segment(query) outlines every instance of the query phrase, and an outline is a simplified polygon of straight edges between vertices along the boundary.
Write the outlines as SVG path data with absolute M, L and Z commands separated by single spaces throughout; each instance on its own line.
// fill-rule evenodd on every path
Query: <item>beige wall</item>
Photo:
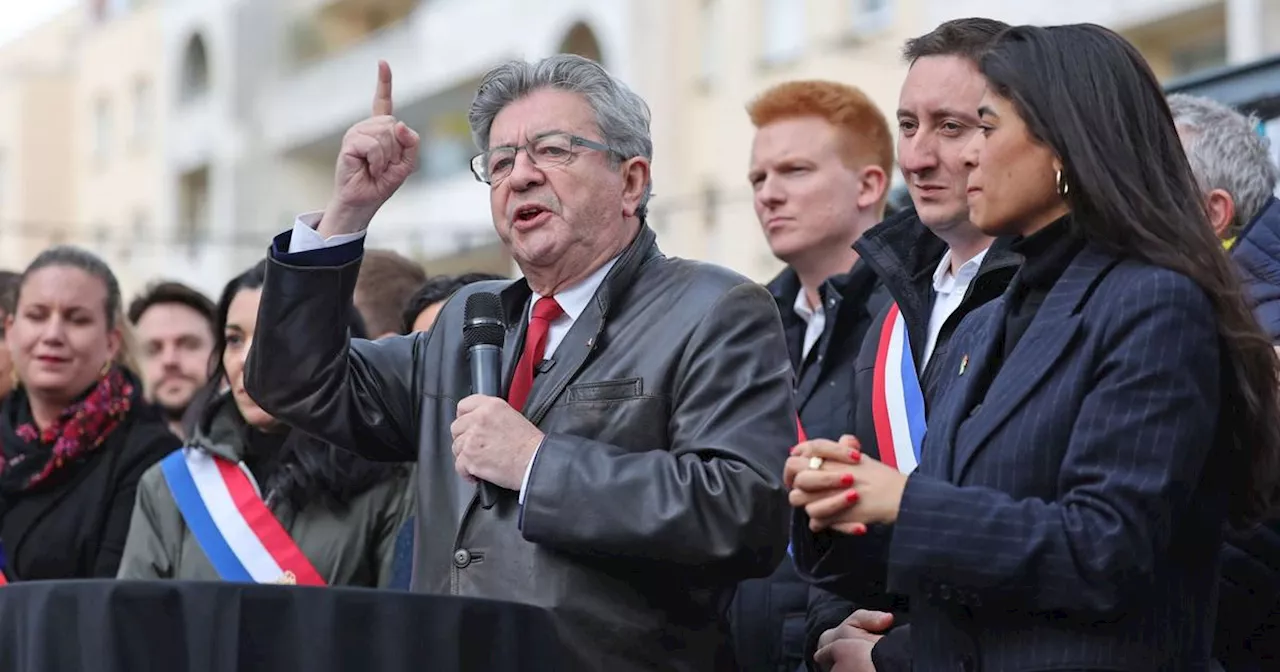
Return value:
M 791 0 L 805 7 L 803 46 L 790 59 L 769 64 L 762 58 L 766 0 L 659 0 L 637 4 L 634 22 L 639 33 L 653 36 L 652 41 L 642 41 L 633 56 L 642 65 L 632 83 L 649 102 L 653 113 L 655 196 L 651 219 L 665 253 L 717 262 L 764 282 L 783 268 L 771 255 L 756 222 L 746 175 L 753 130 L 744 110 L 746 103 L 767 87 L 786 80 L 812 78 L 833 79 L 859 87 L 881 108 L 896 136 L 895 108 L 906 68 L 899 56 L 904 41 L 936 27 L 926 17 L 936 14 L 938 0 L 893 0 L 893 16 L 878 30 L 860 33 L 852 26 L 852 0 Z M 1146 54 L 1159 77 L 1175 77 L 1174 54 L 1191 46 L 1220 43 L 1229 36 L 1222 2 L 1189 10 L 1183 5 L 1169 5 L 1169 16 L 1151 16 L 1145 24 L 1127 26 L 1125 34 Z M 1263 1 L 1266 25 L 1280 25 L 1280 2 Z M 703 8 L 717 1 L 722 6 L 713 26 L 707 26 Z M 716 52 L 709 78 L 703 76 L 703 50 L 709 46 Z M 1280 50 L 1278 39 L 1269 35 L 1265 49 L 1268 54 Z M 1025 14 L 1026 3 L 1016 3 L 1019 14 Z
M 647 43 L 637 58 L 650 64 L 635 84 L 653 107 L 655 146 L 653 221 L 665 253 L 711 261 L 730 267 L 757 280 L 766 281 L 782 268 L 771 255 L 756 222 L 747 175 L 753 131 L 744 106 L 767 87 L 792 79 L 829 78 L 859 87 L 889 116 L 896 107 L 898 91 L 906 69 L 899 57 L 902 42 L 915 32 L 910 20 L 918 0 L 902 0 L 892 24 L 863 36 L 855 34 L 849 0 L 804 0 L 804 47 L 787 61 L 768 63 L 763 56 L 765 21 L 763 0 L 720 0 L 723 9 L 713 27 L 704 26 L 703 2 L 668 0 L 640 6 L 637 22 L 667 33 L 658 49 Z M 703 76 L 703 51 L 709 39 L 718 52 L 708 78 Z M 714 194 L 715 207 L 707 209 L 708 195 Z
M 162 23 L 160 2 L 135 12 L 88 28 L 77 56 L 78 83 L 74 98 L 75 130 L 78 140 L 70 165 L 80 176 L 79 221 L 82 228 L 80 236 L 83 241 L 100 241 L 105 234 L 106 244 L 98 250 L 113 266 L 126 293 L 135 290 L 151 278 L 140 277 L 137 265 L 126 262 L 132 252 L 148 252 L 144 248 L 168 242 L 155 231 L 161 230 L 164 148 L 164 105 L 171 94 L 161 76 Z M 99 101 L 107 101 L 110 121 L 101 156 L 95 156 L 96 112 Z M 148 123 L 141 133 L 135 132 L 135 116 L 139 108 L 137 93 L 140 82 L 146 82 L 150 92 L 142 103 Z
M 71 46 L 79 33 L 82 17 L 81 11 L 72 10 L 0 47 L 0 269 L 20 271 L 41 249 L 58 240 L 58 233 L 73 226 L 76 216 L 77 176 L 67 168 L 76 134 L 71 118 L 74 81 Z

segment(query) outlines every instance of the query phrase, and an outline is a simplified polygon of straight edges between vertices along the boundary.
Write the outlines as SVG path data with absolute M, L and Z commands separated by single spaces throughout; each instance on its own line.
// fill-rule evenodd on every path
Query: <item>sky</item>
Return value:
M 16 37 L 41 24 L 81 0 L 0 0 L 0 45 L 7 43 Z

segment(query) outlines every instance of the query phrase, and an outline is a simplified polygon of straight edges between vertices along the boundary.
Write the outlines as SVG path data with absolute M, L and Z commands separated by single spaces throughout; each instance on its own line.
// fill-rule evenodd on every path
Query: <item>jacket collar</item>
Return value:
M 970 342 L 974 349 L 962 354 L 960 369 L 943 373 L 954 378 L 952 393 L 959 402 L 948 405 L 948 409 L 937 416 L 938 442 L 929 444 L 951 461 L 943 468 L 948 476 L 960 483 L 973 459 L 990 437 L 1060 361 L 1080 331 L 1083 308 L 1105 276 L 1121 260 L 1113 255 L 1086 243 L 1054 284 L 1027 330 L 1007 359 L 1001 363 L 998 353 L 1003 346 L 1002 334 L 1008 309 L 1007 299 L 1000 299 Z M 967 421 L 963 417 L 981 401 L 982 413 Z M 967 422 L 963 443 L 956 441 L 957 429 L 962 422 Z
M 606 314 L 611 302 L 622 295 L 629 286 L 641 266 L 650 259 L 662 256 L 656 245 L 656 235 L 650 227 L 642 224 L 633 240 L 617 259 L 605 277 L 593 299 Z M 511 283 L 499 293 L 508 326 L 521 324 L 524 311 L 533 293 L 526 279 L 521 277 Z
M 243 458 L 245 435 L 245 424 L 229 390 L 218 394 L 211 400 L 187 443 L 188 446 L 198 448 L 238 464 Z

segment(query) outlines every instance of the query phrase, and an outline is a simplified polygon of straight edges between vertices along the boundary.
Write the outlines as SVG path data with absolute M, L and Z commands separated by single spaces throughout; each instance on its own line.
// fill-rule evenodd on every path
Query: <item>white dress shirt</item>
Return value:
M 553 297 L 563 310 L 563 314 L 549 325 L 547 340 L 544 358 L 550 359 L 571 328 L 593 298 L 604 279 L 617 261 L 616 256 L 590 275 L 577 283 L 562 290 Z M 536 449 L 526 468 L 519 493 L 519 503 L 523 505 L 528 482 L 537 453 Z M 532 306 L 543 296 L 533 291 L 526 312 L 526 323 L 532 319 Z
M 619 257 L 614 257 L 590 275 L 577 283 L 562 290 L 553 297 L 563 310 L 563 314 L 549 325 L 547 340 L 544 357 L 550 359 L 572 326 L 590 303 L 604 279 Z M 335 235 L 328 238 L 321 237 L 315 229 L 324 212 L 313 212 L 299 216 L 292 231 L 289 248 L 291 254 L 339 246 L 365 237 L 365 232 Z M 519 494 L 519 502 L 523 505 L 526 488 L 537 450 L 526 467 Z M 532 318 L 532 305 L 543 296 L 534 292 L 525 311 L 526 325 Z
M 825 328 L 825 311 L 821 298 L 816 306 L 810 306 L 808 299 L 807 291 L 802 286 L 798 292 L 792 309 L 806 324 L 806 329 L 803 340 L 801 361 L 806 361 L 812 348 L 820 339 Z
M 959 307 L 976 275 L 988 250 L 984 249 L 972 258 L 962 264 L 958 272 L 953 274 L 951 270 L 952 253 L 949 249 L 943 256 L 933 276 L 933 286 L 936 294 L 928 325 L 928 334 L 924 352 L 921 361 L 921 373 L 925 369 L 936 347 L 940 331 L 947 320 Z

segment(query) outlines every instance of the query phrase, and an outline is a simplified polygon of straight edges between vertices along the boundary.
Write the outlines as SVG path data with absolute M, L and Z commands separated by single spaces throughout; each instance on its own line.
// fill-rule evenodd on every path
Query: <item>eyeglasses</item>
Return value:
M 514 167 L 517 153 L 521 150 L 525 150 L 529 158 L 536 167 L 545 168 L 563 165 L 569 162 L 576 156 L 575 147 L 581 147 L 602 152 L 614 153 L 612 149 L 605 145 L 588 139 L 566 133 L 552 133 L 537 138 L 524 145 L 515 147 L 498 147 L 477 155 L 471 160 L 471 170 L 478 181 L 492 185 L 500 182 L 510 175 Z

